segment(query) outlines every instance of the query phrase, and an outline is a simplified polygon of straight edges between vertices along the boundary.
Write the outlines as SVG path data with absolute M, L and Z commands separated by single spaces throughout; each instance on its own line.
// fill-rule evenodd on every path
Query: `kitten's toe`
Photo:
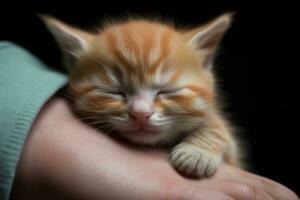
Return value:
M 185 175 L 191 176 L 202 177 L 206 177 L 210 176 L 215 172 L 222 161 L 222 155 L 217 155 L 206 150 L 204 150 L 198 147 L 196 147 L 190 144 L 180 144 L 176 146 L 175 146 L 170 154 L 170 159 L 172 164 L 177 170 Z

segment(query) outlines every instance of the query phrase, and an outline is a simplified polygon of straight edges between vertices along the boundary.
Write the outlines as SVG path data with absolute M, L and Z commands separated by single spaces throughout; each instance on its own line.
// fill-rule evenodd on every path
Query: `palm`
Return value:
M 12 199 L 119 199 L 127 200 L 167 199 L 252 199 L 256 198 L 267 199 L 298 199 L 295 194 L 280 184 L 233 167 L 222 165 L 214 176 L 208 179 L 200 180 L 187 179 L 179 175 L 171 166 L 168 161 L 167 151 L 149 148 L 136 147 L 119 140 L 114 139 L 87 126 L 75 118 L 65 100 L 54 100 L 44 108 L 32 128 L 31 132 L 24 149 L 13 194 Z

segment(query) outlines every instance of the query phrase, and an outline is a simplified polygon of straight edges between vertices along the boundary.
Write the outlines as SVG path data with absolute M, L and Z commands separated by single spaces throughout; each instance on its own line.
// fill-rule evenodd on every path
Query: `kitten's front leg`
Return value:
M 227 128 L 224 124 L 213 121 L 207 123 L 205 127 L 201 128 L 187 137 L 180 143 L 173 148 L 170 154 L 170 159 L 172 164 L 177 170 L 185 175 L 200 177 L 206 177 L 211 176 L 215 172 L 222 161 L 224 160 L 230 164 L 234 164 L 238 162 L 236 156 L 237 155 L 231 155 L 236 149 L 235 142 Z
M 185 175 L 201 177 L 206 177 L 212 175 L 216 170 L 222 161 L 223 159 L 223 151 L 216 146 L 219 144 L 214 144 L 210 141 L 212 138 L 203 135 L 210 135 L 209 131 L 206 133 L 200 132 L 202 133 L 196 133 L 190 136 L 184 141 L 175 146 L 172 150 L 170 156 L 171 161 L 173 166 L 180 172 Z

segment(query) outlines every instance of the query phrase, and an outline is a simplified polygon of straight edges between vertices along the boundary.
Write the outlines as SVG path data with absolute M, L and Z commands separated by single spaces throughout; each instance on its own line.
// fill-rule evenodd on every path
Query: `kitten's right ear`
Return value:
M 231 23 L 233 14 L 231 13 L 227 13 L 220 16 L 214 20 L 198 28 L 192 30 L 185 33 L 185 36 L 188 41 L 188 46 L 192 48 L 192 49 L 196 51 L 201 52 L 204 58 L 203 62 L 204 66 L 206 69 L 210 69 L 212 66 L 212 62 L 217 48 L 226 31 L 229 27 Z
M 78 58 L 83 53 L 87 51 L 91 42 L 92 41 L 94 36 L 90 33 L 84 31 L 70 26 L 52 17 L 45 15 L 38 14 L 39 18 L 40 17 L 54 37 L 61 49 L 65 55 L 67 60 L 74 59 Z M 65 66 L 70 69 L 71 67 L 69 66 Z

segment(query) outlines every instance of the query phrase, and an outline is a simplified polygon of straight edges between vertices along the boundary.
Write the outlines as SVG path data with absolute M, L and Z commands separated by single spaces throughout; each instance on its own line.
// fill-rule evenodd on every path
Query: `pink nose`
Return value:
M 143 123 L 147 121 L 150 117 L 152 114 L 152 112 L 136 112 L 132 111 L 128 114 L 138 122 Z

